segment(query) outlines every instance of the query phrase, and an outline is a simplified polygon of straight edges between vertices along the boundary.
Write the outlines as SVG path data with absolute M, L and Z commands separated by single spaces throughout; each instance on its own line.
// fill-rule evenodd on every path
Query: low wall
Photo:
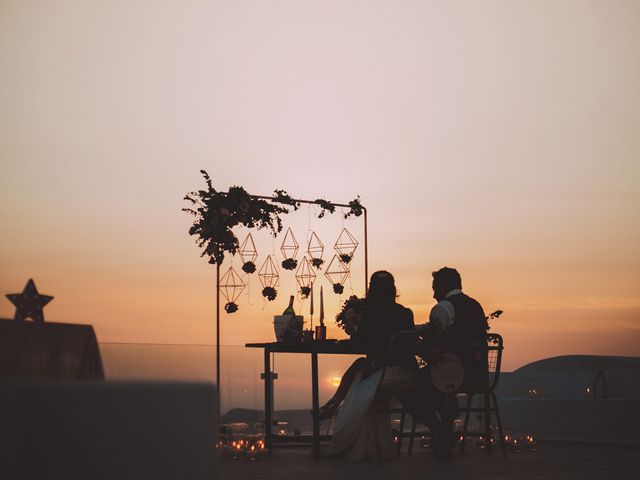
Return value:
M 577 400 L 571 399 L 505 399 L 499 401 L 500 412 L 504 429 L 525 430 L 531 429 L 539 440 L 553 440 L 632 444 L 640 444 L 640 399 Z
M 0 381 L 0 479 L 24 479 L 105 480 L 125 478 L 162 480 L 187 479 L 216 479 L 216 389 L 214 384 L 71 381 L 44 381 Z

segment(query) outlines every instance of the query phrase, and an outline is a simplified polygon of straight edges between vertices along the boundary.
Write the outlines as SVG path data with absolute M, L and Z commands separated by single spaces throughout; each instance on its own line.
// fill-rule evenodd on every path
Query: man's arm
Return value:
M 453 306 L 450 301 L 444 300 L 435 305 L 431 310 L 428 323 L 416 326 L 417 330 L 428 329 L 441 332 L 450 327 L 454 322 L 454 316 L 455 314 Z

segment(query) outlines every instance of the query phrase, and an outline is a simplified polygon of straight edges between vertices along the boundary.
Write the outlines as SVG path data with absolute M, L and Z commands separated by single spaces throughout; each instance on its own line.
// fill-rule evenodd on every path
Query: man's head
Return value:
M 450 291 L 456 289 L 462 289 L 461 277 L 457 270 L 448 267 L 444 267 L 437 271 L 432 272 L 433 280 L 432 286 L 434 293 L 434 298 L 438 301 L 443 300 Z

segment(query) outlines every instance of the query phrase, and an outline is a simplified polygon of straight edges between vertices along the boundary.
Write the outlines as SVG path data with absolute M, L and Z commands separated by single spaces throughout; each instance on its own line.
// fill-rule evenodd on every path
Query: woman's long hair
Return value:
M 394 277 L 387 271 L 377 271 L 371 275 L 369 287 L 367 295 L 367 305 L 380 308 L 389 307 L 395 304 L 397 292 L 395 284 Z

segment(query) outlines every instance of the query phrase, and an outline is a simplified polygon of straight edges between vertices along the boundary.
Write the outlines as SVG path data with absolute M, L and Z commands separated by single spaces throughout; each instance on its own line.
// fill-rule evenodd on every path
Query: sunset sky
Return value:
M 640 3 L 636 1 L 212 1 L 0 1 L 0 161 L 0 294 L 20 292 L 31 277 L 42 293 L 56 296 L 45 310 L 46 320 L 94 324 L 100 342 L 213 344 L 215 275 L 187 233 L 192 218 L 182 212 L 186 192 L 205 186 L 198 170 L 207 169 L 220 190 L 240 184 L 253 194 L 268 194 L 281 187 L 296 197 L 347 202 L 359 194 L 369 213 L 369 270 L 386 269 L 394 273 L 402 303 L 413 309 L 417 324 L 426 321 L 432 304 L 431 271 L 445 265 L 460 269 L 465 291 L 481 302 L 487 312 L 500 308 L 506 313 L 492 327 L 505 336 L 505 368 L 511 370 L 535 359 L 569 353 L 640 355 Z M 277 301 L 265 305 L 255 276 L 235 315 L 223 314 L 222 341 L 226 346 L 273 339 L 271 316 L 282 312 L 293 289 L 293 274 L 283 272 Z M 305 207 L 287 219 L 301 245 L 316 230 L 329 251 L 343 226 L 363 242 L 361 219 L 341 220 L 339 214 L 319 220 Z M 345 292 L 364 293 L 362 244 L 354 259 L 352 283 Z M 281 243 L 262 231 L 255 233 L 261 261 Z M 326 311 L 331 322 L 340 301 L 325 279 Z M 0 317 L 13 317 L 13 305 L 1 298 Z M 295 306 L 308 316 L 308 302 Z

